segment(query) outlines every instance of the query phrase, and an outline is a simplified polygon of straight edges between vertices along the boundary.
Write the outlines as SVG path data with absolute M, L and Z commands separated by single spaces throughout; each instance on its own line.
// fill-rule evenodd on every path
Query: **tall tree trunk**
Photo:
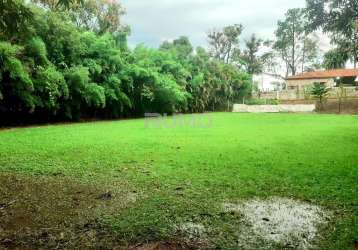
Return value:
M 353 41 L 353 44 L 355 44 L 353 47 L 353 62 L 355 70 L 357 68 L 358 56 L 358 43 L 354 42 L 357 41 L 358 37 L 358 35 L 355 36 L 355 41 Z
M 306 53 L 306 34 L 305 36 L 303 45 L 303 49 L 302 62 L 302 67 L 301 71 L 303 74 L 304 70 L 305 59 Z
M 288 78 L 289 74 L 289 66 L 287 62 L 286 63 L 286 74 L 285 78 Z
M 295 41 L 296 43 L 295 38 L 295 24 L 293 21 L 292 26 L 292 60 L 291 67 L 292 75 L 296 75 L 295 60 Z

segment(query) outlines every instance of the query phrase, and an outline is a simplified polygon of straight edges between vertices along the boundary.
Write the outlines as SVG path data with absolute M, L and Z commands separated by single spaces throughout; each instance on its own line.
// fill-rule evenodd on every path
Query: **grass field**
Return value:
M 14 195 L 29 192 L 34 185 L 49 195 L 70 194 L 76 183 L 83 188 L 79 192 L 87 192 L 89 184 L 97 192 L 98 187 L 103 188 L 103 198 L 106 208 L 100 210 L 101 225 L 109 227 L 123 245 L 135 245 L 139 243 L 186 241 L 194 247 L 228 249 L 238 249 L 238 240 L 243 227 L 242 214 L 223 212 L 223 203 L 254 199 L 287 198 L 320 206 L 331 215 L 328 223 L 320 228 L 312 248 L 323 249 L 355 249 L 358 244 L 358 116 L 350 116 L 295 114 L 248 114 L 216 113 L 207 115 L 189 115 L 182 118 L 186 121 L 211 119 L 209 126 L 182 124 L 175 127 L 168 126 L 173 118 L 166 118 L 164 128 L 148 124 L 142 119 L 107 122 L 99 122 L 12 129 L 0 131 L 0 170 L 8 185 L 0 198 L 7 203 L 19 198 L 9 197 L 12 190 L 11 178 L 30 183 L 26 189 L 13 191 Z M 257 238 L 248 244 L 248 248 L 284 248 L 288 246 L 270 244 L 264 239 Z M 199 225 L 188 237 L 180 233 L 180 225 Z M 65 186 L 72 187 L 63 191 L 50 192 L 49 188 L 60 190 Z M 48 205 L 55 201 L 43 197 L 35 202 L 46 200 Z M 14 235 L 12 244 L 20 244 L 18 239 Z M 86 201 L 81 200 L 83 207 L 88 207 Z M 65 197 L 60 197 L 71 208 Z M 98 214 L 86 213 L 91 218 Z M 29 194 L 22 199 L 30 200 Z M 93 204 L 103 202 L 96 199 Z M 93 197 L 90 191 L 86 197 Z M 200 231 L 205 226 L 205 233 Z

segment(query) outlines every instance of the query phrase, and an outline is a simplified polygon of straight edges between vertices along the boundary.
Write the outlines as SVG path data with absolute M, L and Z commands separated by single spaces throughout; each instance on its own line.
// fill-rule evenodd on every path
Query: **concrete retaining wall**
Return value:
M 283 105 L 251 105 L 239 104 L 235 104 L 233 108 L 233 112 L 250 113 L 272 113 L 287 112 L 291 112 L 295 113 L 300 112 L 313 112 L 316 108 L 314 104 L 300 104 L 294 105 L 296 104 L 290 105 L 291 104 Z

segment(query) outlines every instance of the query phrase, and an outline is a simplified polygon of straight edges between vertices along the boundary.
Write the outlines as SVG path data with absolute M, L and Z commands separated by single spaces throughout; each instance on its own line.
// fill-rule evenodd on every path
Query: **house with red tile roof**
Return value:
M 312 85 L 316 82 L 324 84 L 328 87 L 334 87 L 338 85 L 343 84 L 343 86 L 356 86 L 358 82 L 358 69 L 332 69 L 334 70 L 317 71 L 307 72 L 293 76 L 288 77 L 286 80 L 286 85 L 287 89 L 296 89 L 300 90 Z

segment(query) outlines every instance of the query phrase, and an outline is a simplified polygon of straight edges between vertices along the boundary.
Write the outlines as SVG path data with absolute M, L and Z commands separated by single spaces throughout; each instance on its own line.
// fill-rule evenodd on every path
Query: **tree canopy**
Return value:
M 230 63 L 235 61 L 235 60 L 239 59 L 240 50 L 239 43 L 239 38 L 243 30 L 243 26 L 240 24 L 233 25 L 227 26 L 220 30 L 215 29 L 209 32 L 208 36 L 210 48 L 213 57 L 226 63 Z
M 354 0 L 307 0 L 307 6 L 306 11 L 310 21 L 310 29 L 315 30 L 321 28 L 322 30 L 330 35 L 332 43 L 336 45 L 340 51 L 344 51 L 352 61 L 356 68 L 358 61 L 358 1 Z
M 4 28 L 1 33 L 0 50 L 0 116 L 15 120 L 21 117 L 21 121 L 48 121 L 69 119 L 74 120 L 85 118 L 112 118 L 138 116 L 143 116 L 145 112 L 171 113 L 180 112 L 202 112 L 212 110 L 225 110 L 244 96 L 250 94 L 251 84 L 251 77 L 234 66 L 213 57 L 203 48 L 194 49 L 187 37 L 180 37 L 170 42 L 164 42 L 159 49 L 150 48 L 140 45 L 132 50 L 126 44 L 127 27 L 120 22 L 123 11 L 118 3 L 112 12 L 104 0 L 89 0 L 78 6 L 78 1 L 69 3 L 69 9 L 58 6 L 61 2 L 45 0 L 40 0 L 27 3 L 21 0 L 12 0 L 2 3 L 9 11 L 5 13 L 15 13 L 16 22 L 10 25 L 10 17 L 6 15 L 0 16 L 0 23 Z M 27 31 L 21 33 L 13 30 L 22 27 Z M 110 18 L 111 14 L 116 15 L 115 19 Z M 18 8 L 24 12 L 17 13 Z
M 304 9 L 289 9 L 284 20 L 278 22 L 278 27 L 276 31 L 276 40 L 273 47 L 274 49 L 280 56 L 286 66 L 286 76 L 291 75 L 296 75 L 299 71 L 301 72 L 305 71 L 306 67 L 311 67 L 315 62 L 315 58 L 317 58 L 318 48 L 318 43 L 309 33 L 307 24 L 308 20 L 306 19 Z

